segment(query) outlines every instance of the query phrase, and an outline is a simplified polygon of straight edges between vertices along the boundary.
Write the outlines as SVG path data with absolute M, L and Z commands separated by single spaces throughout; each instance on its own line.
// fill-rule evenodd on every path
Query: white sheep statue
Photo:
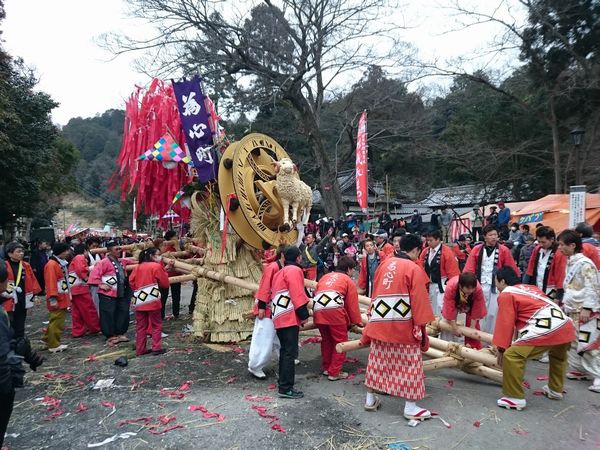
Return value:
M 293 175 L 297 172 L 297 167 L 290 158 L 282 158 L 281 160 L 272 162 L 275 169 L 276 177 L 276 190 L 282 204 L 284 216 L 283 223 L 292 226 L 298 222 L 298 212 L 302 209 L 302 224 L 307 225 L 312 205 L 312 191 L 309 186 Z M 292 212 L 291 223 L 289 219 L 289 210 L 291 204 Z

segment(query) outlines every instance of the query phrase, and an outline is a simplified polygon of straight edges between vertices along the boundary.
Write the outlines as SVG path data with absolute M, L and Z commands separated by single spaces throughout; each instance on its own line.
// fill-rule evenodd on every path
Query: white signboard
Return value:
M 575 228 L 576 225 L 581 222 L 585 222 L 585 201 L 586 185 L 580 185 L 578 186 L 570 186 L 570 196 L 569 219 L 569 228 Z

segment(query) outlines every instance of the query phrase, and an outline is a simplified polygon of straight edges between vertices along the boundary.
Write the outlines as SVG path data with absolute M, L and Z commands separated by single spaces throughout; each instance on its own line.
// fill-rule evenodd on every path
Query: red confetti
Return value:
M 173 399 L 179 400 L 184 398 L 186 394 L 178 390 L 175 390 L 161 389 L 160 392 L 162 395 L 166 395 L 172 398 Z
M 360 362 L 358 358 L 354 357 L 355 358 L 346 358 L 344 362 L 347 363 L 358 363 Z
M 275 400 L 271 397 L 263 397 L 255 396 L 248 394 L 244 396 L 245 400 L 253 402 L 262 402 L 264 401 L 269 402 Z
M 524 431 L 526 430 L 514 428 L 513 430 L 517 435 L 526 436 L 530 433 L 526 431 Z
M 157 420 L 163 425 L 167 425 L 172 422 L 176 420 L 176 416 L 161 415 L 163 416 L 159 416 Z
M 238 378 L 238 376 L 232 376 L 224 381 L 225 384 L 231 384 L 235 382 Z
M 549 376 L 547 375 L 541 375 L 536 377 L 536 380 L 541 381 L 545 381 L 549 380 Z
M 267 389 L 270 390 L 274 390 L 278 387 L 277 386 L 276 384 L 271 384 L 267 386 Z
M 251 408 L 256 411 L 259 415 L 260 416 L 270 421 L 269 422 L 269 423 L 273 423 L 279 420 L 279 417 L 276 416 L 268 413 L 267 408 L 263 406 L 253 405 Z
M 236 353 L 241 354 L 245 353 L 245 349 L 242 348 L 238 346 L 232 348 L 232 351 Z
M 366 369 L 364 368 L 358 368 L 356 372 L 356 374 L 362 374 L 366 372 Z
M 132 379 L 131 383 L 132 385 L 132 390 L 136 389 L 142 385 L 148 383 L 149 380 L 147 379 L 140 380 Z
M 85 359 L 85 362 L 97 362 L 98 360 L 96 355 L 94 354 L 90 355 Z
M 44 420 L 49 421 L 54 419 L 64 414 L 66 412 L 63 410 L 55 410 L 51 415 L 47 416 Z
M 89 382 L 91 382 L 95 380 L 95 379 L 94 375 L 89 375 L 86 377 L 86 381 Z
M 322 340 L 323 339 L 319 336 L 314 336 L 316 337 L 311 337 L 303 339 L 300 343 L 299 346 L 302 347 L 308 344 L 313 344 L 320 343 Z
M 526 380 L 523 380 L 522 384 L 524 388 L 528 389 L 532 388 L 531 387 L 530 383 Z
M 66 380 L 66 381 L 70 380 L 74 378 L 74 375 L 70 373 L 60 374 L 46 373 L 42 376 L 46 379 L 53 380 L 59 379 L 57 380 Z
M 84 412 L 88 410 L 88 406 L 84 403 L 80 402 L 78 405 L 77 410 L 76 408 L 76 413 L 79 413 Z
M 444 388 L 450 389 L 451 388 L 454 386 L 454 381 L 452 380 L 448 380 L 446 384 L 445 386 L 444 384 Z
M 192 381 L 190 381 L 188 380 L 183 383 L 178 390 L 183 392 L 188 391 L 189 391 L 191 384 L 192 386 Z
M 143 422 L 147 425 L 151 423 L 153 419 L 152 415 L 147 417 L 142 417 L 130 419 L 123 420 L 118 423 L 118 426 L 121 427 L 128 424 L 134 424 L 138 423 Z
M 205 360 L 201 362 L 202 365 L 210 367 L 210 366 L 214 366 L 214 363 L 210 360 Z
M 218 423 L 219 422 L 223 422 L 225 420 L 225 416 L 221 414 L 213 412 L 208 411 L 206 407 L 199 405 L 189 405 L 188 410 L 192 412 L 199 411 L 202 413 L 204 418 L 216 418 Z
M 286 433 L 286 429 L 284 428 L 279 424 L 275 424 L 270 427 L 274 430 L 275 430 L 282 433 Z
M 76 381 L 77 386 L 81 387 L 85 386 L 85 383 L 83 381 L 79 380 Z
M 48 406 L 48 411 L 52 411 L 58 409 L 61 405 L 61 400 L 51 396 L 44 396 L 42 402 L 43 405 Z
M 154 435 L 161 435 L 176 429 L 181 429 L 185 428 L 185 426 L 181 424 L 177 424 L 169 427 L 167 427 L 161 430 L 158 430 L 157 427 L 149 427 L 148 432 Z
M 356 375 L 355 374 L 351 374 L 347 376 L 346 379 L 348 380 L 352 380 L 356 378 Z
M 159 362 L 158 364 L 154 365 L 155 370 L 156 369 L 160 369 L 166 366 L 168 364 L 164 361 Z
M 108 408 L 116 408 L 115 403 L 108 401 L 101 401 L 101 405 Z
M 474 427 L 479 428 L 481 425 L 481 421 L 477 420 L 474 423 L 473 421 L 473 426 L 476 426 Z
M 543 390 L 542 389 L 538 389 L 533 392 L 533 395 L 538 396 L 544 396 L 545 394 Z

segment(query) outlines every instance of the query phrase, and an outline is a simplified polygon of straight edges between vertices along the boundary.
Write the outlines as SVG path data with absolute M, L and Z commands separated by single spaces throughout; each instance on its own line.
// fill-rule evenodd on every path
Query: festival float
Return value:
M 174 258 L 176 270 L 184 274 L 171 282 L 195 279 L 198 284 L 196 306 L 193 317 L 194 334 L 212 342 L 238 342 L 250 336 L 253 325 L 244 317 L 254 303 L 253 293 L 263 271 L 259 250 L 282 244 L 296 243 L 299 235 L 295 225 L 299 222 L 307 223 L 312 203 L 312 190 L 300 180 L 296 167 L 287 153 L 275 140 L 265 135 L 255 133 L 244 136 L 241 140 L 230 142 L 220 124 L 213 103 L 203 92 L 200 79 L 195 77 L 189 80 L 167 82 L 155 79 L 145 91 L 138 87 L 127 101 L 123 143 L 118 159 L 118 171 L 113 182 L 120 189 L 122 197 L 135 194 L 135 210 L 159 217 L 159 225 L 167 229 L 170 217 L 177 217 L 190 225 L 184 251 L 164 255 L 165 259 Z M 132 245 L 130 251 L 139 251 L 144 245 Z

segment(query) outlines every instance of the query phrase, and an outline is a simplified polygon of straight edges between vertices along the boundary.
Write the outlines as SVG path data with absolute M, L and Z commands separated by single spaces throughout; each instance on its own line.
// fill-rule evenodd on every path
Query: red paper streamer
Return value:
M 188 221 L 190 211 L 179 204 L 172 206 L 172 199 L 182 186 L 189 184 L 192 180 L 188 173 L 188 165 L 181 163 L 174 169 L 167 169 L 158 161 L 138 161 L 138 157 L 153 146 L 165 132 L 170 131 L 182 148 L 185 142 L 176 101 L 171 83 L 154 78 L 149 88 L 142 94 L 140 87 L 126 100 L 123 141 L 117 164 L 117 171 L 113 177 L 111 187 L 115 187 L 119 180 L 122 200 L 136 189 L 136 211 L 151 214 L 156 214 L 162 217 L 170 208 L 179 215 L 181 221 Z M 168 218 L 158 222 L 164 229 L 168 224 Z
M 245 400 L 253 402 L 265 402 L 263 401 L 269 402 L 274 400 L 273 397 L 263 397 L 255 396 L 248 394 L 244 397 Z
M 89 409 L 87 405 L 84 403 L 80 402 L 78 405 L 77 410 L 76 408 L 76 413 L 79 413 L 87 411 Z
M 219 422 L 223 422 L 225 420 L 225 416 L 221 414 L 213 412 L 208 411 L 207 408 L 201 405 L 189 405 L 188 410 L 192 412 L 198 411 L 202 413 L 204 418 L 216 418 L 218 423 Z

